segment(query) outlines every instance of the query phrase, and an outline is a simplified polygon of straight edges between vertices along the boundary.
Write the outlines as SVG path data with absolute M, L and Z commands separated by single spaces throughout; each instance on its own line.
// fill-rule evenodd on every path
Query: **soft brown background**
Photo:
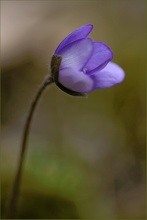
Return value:
M 145 219 L 145 37 L 145 0 L 92 0 L 56 1 L 1 1 L 1 14 L 2 90 L 2 130 L 1 147 L 2 216 L 5 211 L 9 198 L 18 158 L 23 127 L 28 109 L 35 92 L 44 77 L 49 71 L 50 59 L 56 47 L 70 32 L 83 25 L 89 23 L 93 24 L 94 28 L 90 36 L 96 41 L 102 41 L 109 45 L 114 54 L 114 61 L 123 67 L 126 73 L 125 81 L 121 84 L 105 90 L 95 91 L 86 98 L 80 98 L 72 97 L 64 93 L 54 85 L 44 93 L 35 113 L 29 139 L 27 155 L 24 169 L 20 201 L 16 218 L 79 218 L 114 219 Z

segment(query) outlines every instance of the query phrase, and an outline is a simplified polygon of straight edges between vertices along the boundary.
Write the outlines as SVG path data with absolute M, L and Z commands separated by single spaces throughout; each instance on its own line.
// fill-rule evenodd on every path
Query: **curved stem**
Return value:
M 22 138 L 21 150 L 19 158 L 18 166 L 16 174 L 14 181 L 13 189 L 12 190 L 12 194 L 10 199 L 10 203 L 8 208 L 8 212 L 6 218 L 11 219 L 15 218 L 16 208 L 18 200 L 20 188 L 21 179 L 22 175 L 23 165 L 25 157 L 27 146 L 27 141 L 29 133 L 31 123 L 36 106 L 40 98 L 42 93 L 47 86 L 54 82 L 52 77 L 48 77 L 50 76 L 46 77 L 44 81 L 38 90 L 33 100 L 32 101 L 28 114 L 24 128 L 24 130 Z

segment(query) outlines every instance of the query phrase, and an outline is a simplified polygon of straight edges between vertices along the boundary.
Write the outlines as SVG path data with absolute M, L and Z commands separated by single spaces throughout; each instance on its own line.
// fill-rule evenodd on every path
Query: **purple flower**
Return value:
M 107 45 L 101 42 L 95 42 L 87 36 L 92 30 L 93 26 L 90 24 L 81 27 L 76 30 L 66 37 L 59 45 L 55 51 L 52 61 L 51 68 L 53 77 L 56 84 L 63 90 L 68 93 L 72 95 L 82 95 L 86 93 L 89 93 L 96 89 L 102 89 L 110 87 L 122 82 L 125 76 L 123 69 L 119 66 L 111 61 L 113 57 L 113 53 Z M 55 60 L 58 60 L 56 64 Z

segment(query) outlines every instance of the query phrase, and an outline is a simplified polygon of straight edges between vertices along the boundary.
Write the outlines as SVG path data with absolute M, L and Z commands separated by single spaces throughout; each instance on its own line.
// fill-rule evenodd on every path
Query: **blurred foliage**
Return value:
M 124 68 L 126 75 L 125 81 L 121 84 L 109 89 L 96 91 L 90 94 L 88 98 L 77 98 L 66 95 L 54 85 L 45 92 L 36 110 L 31 129 L 21 188 L 21 192 L 17 215 L 17 219 L 30 218 L 47 218 L 75 218 L 116 219 L 145 219 L 145 138 L 146 134 L 145 127 L 145 71 L 146 67 L 145 56 L 145 42 L 146 38 L 145 19 L 145 0 L 129 0 L 67 1 L 1 1 L 2 27 L 1 45 L 2 55 L 2 68 L 2 116 L 1 155 L 2 217 L 6 211 L 19 155 L 22 132 L 27 112 L 33 96 L 38 87 L 48 70 L 50 57 L 57 46 L 64 37 L 78 27 L 87 23 L 92 23 L 94 27 L 91 37 L 96 41 L 102 41 L 109 45 L 114 53 L 114 61 Z

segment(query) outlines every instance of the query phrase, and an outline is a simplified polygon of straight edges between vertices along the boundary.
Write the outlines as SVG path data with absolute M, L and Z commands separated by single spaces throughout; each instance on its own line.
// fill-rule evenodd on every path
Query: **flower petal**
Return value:
M 94 89 L 101 89 L 110 87 L 115 85 L 116 84 L 120 83 L 124 80 L 125 74 L 123 69 L 118 65 L 112 62 L 109 62 L 106 67 L 98 72 L 96 71 L 93 75 L 89 76 L 94 80 L 95 86 L 94 84 Z
M 59 45 L 55 51 L 55 55 L 56 54 L 60 53 L 60 50 L 67 45 L 77 40 L 79 40 L 83 38 L 86 38 L 91 31 L 92 31 L 93 27 L 93 25 L 89 24 L 82 26 L 74 31 L 65 38 Z
M 62 59 L 60 67 L 60 69 L 67 68 L 75 68 L 79 70 L 81 70 L 90 57 L 93 51 L 93 43 L 92 39 L 88 38 L 84 38 L 86 39 L 78 40 L 70 44 L 65 47 L 60 51 L 59 55 L 61 55 Z
M 102 69 L 105 65 L 106 66 L 109 61 L 113 58 L 113 54 L 109 47 L 105 44 L 101 42 L 95 42 L 93 43 L 94 47 L 93 53 L 91 57 L 88 61 L 88 62 L 85 67 L 87 70 L 87 74 L 92 74 L 93 71 Z
M 60 70 L 59 75 L 58 81 L 65 87 L 73 91 L 79 92 L 82 93 L 87 93 L 91 91 L 93 89 L 94 83 L 93 79 L 89 78 L 91 77 L 87 75 L 82 72 L 77 70 L 77 69 L 68 68 L 66 69 Z

